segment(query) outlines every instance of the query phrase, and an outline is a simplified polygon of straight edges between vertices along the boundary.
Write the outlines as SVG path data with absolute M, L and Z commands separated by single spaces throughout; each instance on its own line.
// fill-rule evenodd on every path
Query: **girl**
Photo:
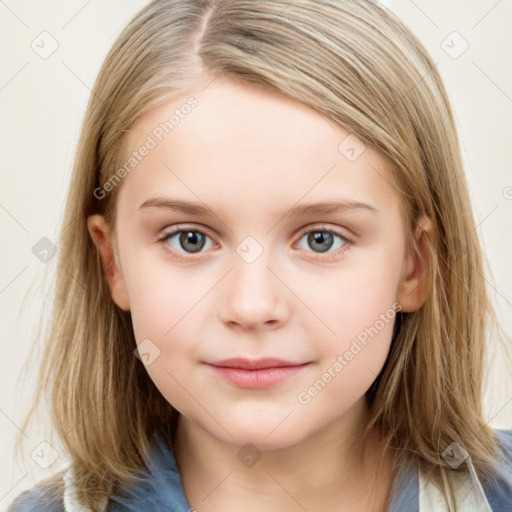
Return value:
M 486 327 L 492 315 L 484 284 L 482 256 L 473 219 L 451 109 L 438 72 L 421 44 L 392 14 L 373 1 L 155 0 L 137 14 L 119 37 L 99 73 L 85 117 L 62 229 L 54 315 L 40 376 L 40 388 L 49 394 L 54 424 L 72 461 L 66 470 L 17 498 L 10 511 L 32 510 L 315 511 L 506 511 L 512 502 L 512 432 L 495 430 L 485 423 L 482 407 Z

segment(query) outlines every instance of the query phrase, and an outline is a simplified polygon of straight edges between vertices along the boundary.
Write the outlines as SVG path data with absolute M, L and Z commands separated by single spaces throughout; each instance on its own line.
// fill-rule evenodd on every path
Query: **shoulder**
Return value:
M 500 449 L 501 453 L 497 461 L 497 477 L 483 484 L 486 496 L 493 511 L 500 511 L 510 510 L 510 504 L 512 501 L 512 430 L 507 430 L 495 429 L 495 433 Z
M 30 489 L 25 491 L 18 495 L 7 510 L 7 512 L 29 512 L 33 511 L 44 512 L 65 512 L 63 497 L 64 483 L 61 475 L 56 475 L 37 484 Z
M 498 466 L 500 474 L 509 484 L 512 488 L 512 430 L 495 429 L 495 433 L 501 453 L 498 458 Z
M 512 459 L 512 429 L 505 430 L 499 429 L 495 429 L 495 433 L 501 446 L 505 456 L 510 462 Z

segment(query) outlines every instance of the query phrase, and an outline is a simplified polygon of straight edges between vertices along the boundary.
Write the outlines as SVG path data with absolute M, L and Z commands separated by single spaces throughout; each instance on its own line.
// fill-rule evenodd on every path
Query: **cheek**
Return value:
M 399 244 L 396 250 L 391 250 L 387 247 L 379 246 L 372 250 L 355 249 L 342 265 L 324 272 L 296 277 L 294 289 L 299 297 L 308 298 L 304 301 L 320 320 L 319 328 L 325 341 L 331 339 L 333 349 L 337 349 L 344 343 L 354 338 L 363 330 L 372 326 L 385 314 L 391 315 L 394 309 L 402 263 Z M 306 315 L 310 324 L 313 320 L 312 315 Z
M 332 393 L 341 392 L 350 401 L 350 396 L 356 398 L 366 391 L 381 370 L 389 352 L 397 312 L 400 308 L 396 301 L 397 286 L 401 268 L 400 250 L 401 246 L 397 244 L 397 251 L 384 248 L 373 252 L 368 251 L 363 257 L 353 258 L 349 264 L 316 289 L 326 293 L 308 293 L 308 304 L 313 311 L 318 311 L 322 321 L 320 346 L 322 362 L 319 371 L 320 386 L 325 382 L 329 382 L 326 398 Z M 300 293 L 305 294 L 308 290 L 304 288 Z
M 127 244 L 124 249 L 126 257 L 123 263 L 123 274 L 130 303 L 130 307 L 135 336 L 138 343 L 145 338 L 153 338 L 165 341 L 170 336 L 182 319 L 186 319 L 187 312 L 199 301 L 205 290 L 200 290 L 190 282 L 187 272 L 177 267 L 167 264 L 162 254 L 154 249 L 137 249 Z
M 207 295 L 214 285 L 217 278 L 209 273 L 200 274 L 168 263 L 160 254 L 156 259 L 154 251 L 130 251 L 130 257 L 126 262 L 124 274 L 130 301 L 131 315 L 134 333 L 137 344 L 145 343 L 149 347 L 149 351 L 158 354 L 146 368 L 151 378 L 166 397 L 179 395 L 181 387 L 177 379 L 182 379 L 184 369 L 198 358 L 198 348 L 204 338 L 204 332 L 197 320 L 204 318 L 211 307 L 211 296 Z
M 384 365 L 390 349 L 396 312 L 394 307 L 382 307 L 385 301 L 376 294 L 373 301 L 362 301 L 358 304 L 352 302 L 346 310 L 339 313 L 339 322 L 335 325 L 336 335 L 322 339 L 322 358 L 318 366 L 318 370 L 297 395 L 297 402 L 305 407 L 309 414 L 329 414 L 333 419 L 349 409 L 365 394 L 377 377 Z
M 197 360 L 197 346 L 200 342 L 195 319 L 204 305 L 200 302 L 206 291 L 205 287 L 199 289 L 178 269 L 171 270 L 169 266 L 164 268 L 161 263 L 150 262 L 141 258 L 137 261 L 136 272 L 126 276 L 131 309 L 131 314 L 135 338 L 142 350 L 150 354 L 150 360 L 145 363 L 146 370 L 151 379 L 162 394 L 175 408 L 182 412 L 191 398 L 186 391 L 190 376 L 184 369 L 190 366 L 192 360 Z

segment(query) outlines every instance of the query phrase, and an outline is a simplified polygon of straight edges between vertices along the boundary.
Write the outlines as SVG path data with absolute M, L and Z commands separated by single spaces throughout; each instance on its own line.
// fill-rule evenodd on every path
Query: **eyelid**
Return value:
M 329 232 L 341 237 L 341 238 L 350 243 L 354 243 L 353 238 L 340 231 L 336 228 L 334 228 L 324 224 L 320 224 L 315 226 L 300 229 L 300 238 L 305 234 L 316 231 L 324 231 Z M 212 239 L 212 236 L 209 234 L 207 229 L 202 227 L 198 227 L 191 225 L 180 225 L 167 229 L 169 230 L 164 229 L 162 233 L 158 235 L 158 239 L 160 240 L 181 231 L 196 231 L 202 234 L 207 236 Z
M 300 233 L 300 239 L 305 234 L 317 231 L 323 231 L 328 232 L 334 234 L 338 236 L 348 243 L 353 244 L 355 243 L 352 236 L 348 236 L 343 232 L 341 232 L 338 228 L 334 228 L 324 224 L 320 224 L 312 227 L 303 228 Z
M 165 240 L 180 232 L 192 231 L 201 233 L 203 235 L 211 239 L 214 244 L 219 245 L 213 241 L 213 237 L 206 228 L 199 227 L 190 225 L 177 225 L 163 230 L 158 236 L 156 240 L 160 242 Z
M 343 246 L 335 251 L 324 253 L 316 253 L 312 251 L 305 251 L 313 255 L 313 259 L 333 259 L 338 257 L 356 243 L 351 236 L 348 236 L 338 228 L 334 228 L 324 224 L 319 224 L 300 229 L 300 235 L 296 245 L 304 235 L 312 232 L 321 231 L 327 232 L 339 237 L 345 242 Z M 219 246 L 213 239 L 206 228 L 186 224 L 171 227 L 162 231 L 157 237 L 157 241 L 165 246 L 164 249 L 179 259 L 190 261 L 190 257 L 195 258 L 199 257 L 203 252 L 196 253 L 197 255 L 181 252 L 170 248 L 166 242 L 169 238 L 178 233 L 185 231 L 194 231 L 206 236 L 212 240 L 213 244 Z

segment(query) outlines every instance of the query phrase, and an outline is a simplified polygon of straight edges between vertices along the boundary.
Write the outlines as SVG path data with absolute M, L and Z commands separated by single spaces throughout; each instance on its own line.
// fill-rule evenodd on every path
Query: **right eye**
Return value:
M 178 255 L 194 254 L 200 252 L 207 244 L 207 239 L 211 241 L 210 237 L 202 231 L 195 229 L 180 228 L 182 229 L 174 229 L 171 231 L 164 234 L 158 241 L 163 244 L 165 250 Z

